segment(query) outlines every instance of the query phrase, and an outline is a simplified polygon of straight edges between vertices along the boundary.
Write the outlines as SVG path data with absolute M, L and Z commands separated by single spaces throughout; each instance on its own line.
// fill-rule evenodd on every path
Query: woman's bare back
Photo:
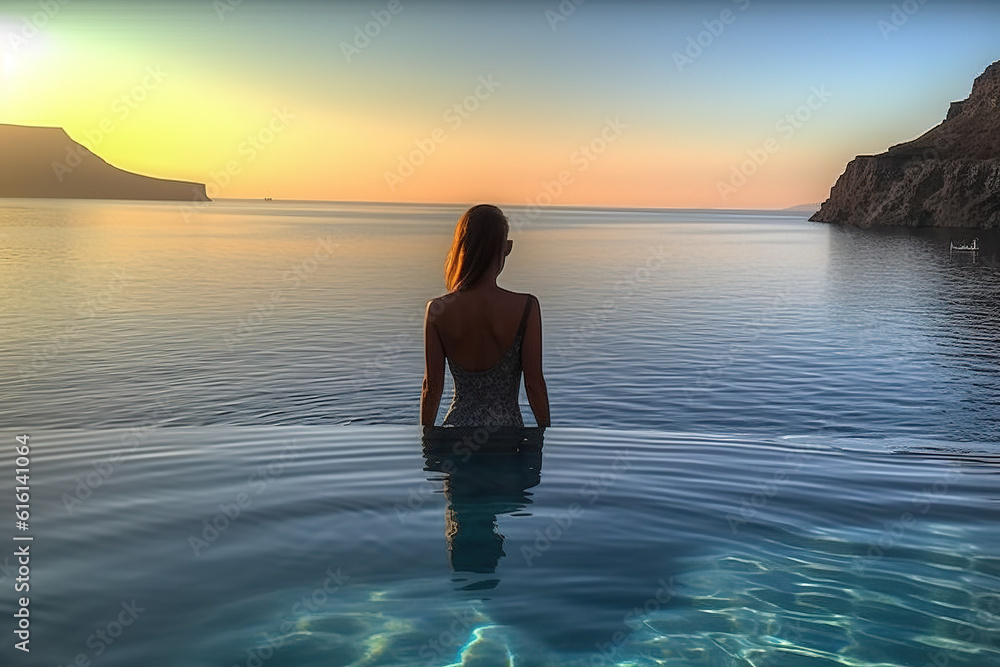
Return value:
M 473 289 L 449 293 L 434 300 L 436 312 L 434 323 L 447 357 L 467 371 L 478 372 L 488 370 L 497 364 L 515 339 L 520 321 L 529 295 L 492 287 L 488 289 Z

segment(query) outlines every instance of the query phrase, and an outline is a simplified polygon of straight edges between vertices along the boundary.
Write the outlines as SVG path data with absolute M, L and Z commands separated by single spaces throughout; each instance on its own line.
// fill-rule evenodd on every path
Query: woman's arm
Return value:
M 433 426 L 437 415 L 444 383 L 444 352 L 442 344 L 432 320 L 431 309 L 433 300 L 428 302 L 425 314 L 424 332 L 425 350 L 425 369 L 421 394 L 420 417 L 420 425 Z
M 531 309 L 526 326 L 522 349 L 522 364 L 526 394 L 538 426 L 546 427 L 550 426 L 549 404 L 546 386 L 542 371 L 542 339 L 540 306 L 534 296 L 535 308 Z

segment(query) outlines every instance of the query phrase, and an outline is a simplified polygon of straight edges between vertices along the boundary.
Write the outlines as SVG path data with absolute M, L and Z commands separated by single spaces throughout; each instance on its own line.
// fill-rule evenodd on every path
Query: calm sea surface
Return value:
M 880 233 L 807 222 L 802 215 L 700 211 L 549 210 L 536 214 L 512 207 L 507 213 L 523 221 L 500 282 L 505 288 L 537 294 L 543 311 L 544 363 L 555 425 L 778 435 L 817 433 L 864 436 L 931 435 L 955 441 L 1000 441 L 1000 271 L 996 268 L 997 239 L 979 235 L 987 250 L 975 259 L 948 252 L 948 234 Z M 121 427 L 152 421 L 164 425 L 416 424 L 422 365 L 422 316 L 426 300 L 443 292 L 442 263 L 461 207 L 233 202 L 201 207 L 103 202 L 11 203 L 0 208 L 0 341 L 0 422 L 16 427 Z M 442 417 L 449 401 L 450 385 L 442 398 Z
M 788 213 L 550 209 L 536 213 L 511 207 L 514 247 L 499 283 L 540 297 L 553 428 L 518 432 L 418 428 L 424 301 L 443 292 L 441 266 L 461 206 L 228 202 L 205 205 L 9 201 L 0 206 L 0 492 L 10 507 L 0 555 L 0 665 L 244 667 L 578 665 L 773 667 L 986 667 L 1000 664 L 1000 276 L 997 238 L 980 231 L 978 256 L 948 252 L 968 232 L 841 229 Z M 14 609 L 29 595 L 31 653 L 16 650 Z M 14 525 L 14 484 L 30 486 L 28 526 Z M 29 573 L 18 572 L 17 548 L 30 545 Z M 30 451 L 19 461 L 14 452 L 22 433 Z M 20 575 L 31 590 L 14 592 Z

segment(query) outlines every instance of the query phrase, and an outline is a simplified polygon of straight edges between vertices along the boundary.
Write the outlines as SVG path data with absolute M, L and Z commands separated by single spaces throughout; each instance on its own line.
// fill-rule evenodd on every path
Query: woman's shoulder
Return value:
M 451 304 L 465 300 L 471 300 L 475 301 L 482 298 L 482 296 L 455 290 L 436 297 L 431 298 L 427 302 L 427 309 L 436 313 L 440 313 L 448 309 Z M 538 301 L 537 297 L 531 293 L 523 292 L 516 292 L 502 288 L 499 288 L 509 302 L 511 307 L 513 307 L 514 302 L 525 303 L 525 298 L 537 305 Z
M 513 312 L 523 313 L 523 317 L 527 317 L 531 313 L 540 312 L 540 305 L 536 296 L 527 292 L 514 292 L 505 290 L 511 298 L 512 302 L 516 301 L 516 307 L 513 302 L 509 306 Z M 521 304 L 524 304 L 522 310 L 515 310 L 521 308 Z
M 427 309 L 437 314 L 447 308 L 448 305 L 455 301 L 458 294 L 457 290 L 429 299 L 426 304 Z
M 524 313 L 540 313 L 540 305 L 538 299 L 534 294 L 526 292 L 510 292 L 510 294 L 516 297 L 518 304 L 524 303 Z
M 504 289 L 503 291 L 510 295 L 518 297 L 519 301 L 525 297 L 527 297 L 531 300 L 537 302 L 537 297 L 531 293 L 523 292 L 516 292 Z

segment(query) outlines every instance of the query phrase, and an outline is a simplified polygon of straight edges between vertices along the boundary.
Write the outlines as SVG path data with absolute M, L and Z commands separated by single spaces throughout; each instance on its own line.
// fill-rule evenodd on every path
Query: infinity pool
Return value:
M 820 435 L 773 439 L 575 428 L 463 431 L 375 425 L 336 427 L 223 427 L 37 431 L 30 433 L 31 499 L 31 535 L 31 660 L 5 632 L 2 664 L 200 667 L 462 665 L 982 666 L 1000 664 L 1000 533 L 996 530 L 1000 455 L 992 444 L 962 443 L 961 448 L 930 440 L 836 439 Z M 5 600 L 13 591 L 14 557 L 7 556 L 2 575 Z M 0 492 L 10 499 L 14 480 L 5 474 Z M 3 467 L 13 470 L 13 433 Z

